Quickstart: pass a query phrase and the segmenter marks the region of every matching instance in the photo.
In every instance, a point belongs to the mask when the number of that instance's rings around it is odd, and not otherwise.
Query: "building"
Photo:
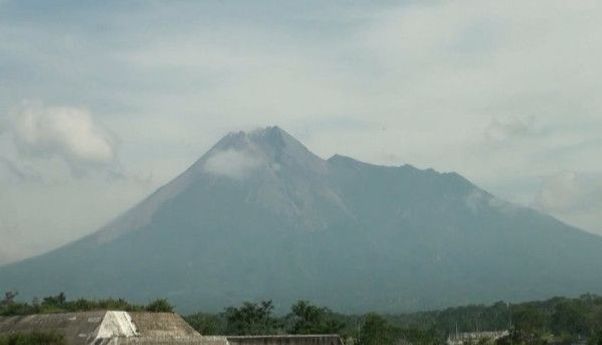
[[[230,345],[344,345],[339,335],[331,334],[326,335],[285,335],[255,336],[228,336],[227,339]]]
[[[447,345],[456,345],[477,344],[483,341],[489,342],[493,342],[496,340],[509,335],[509,331],[505,330],[503,331],[495,331],[473,332],[465,332],[450,334],[447,340]]]

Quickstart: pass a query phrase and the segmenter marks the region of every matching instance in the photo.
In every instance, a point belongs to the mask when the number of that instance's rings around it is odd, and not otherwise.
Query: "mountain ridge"
[[[595,263],[602,262],[602,238],[567,225],[549,216],[496,198],[457,173],[440,173],[430,169],[422,170],[409,165],[387,167],[365,163],[339,154],[323,160],[278,126],[250,132],[234,132],[225,136],[181,174],[97,232],[46,254],[0,267],[0,289],[18,289],[26,298],[64,291],[70,295],[90,297],[119,296],[137,301],[160,296],[171,298],[182,311],[200,308],[215,310],[246,300],[274,299],[277,305],[287,305],[299,298],[309,299],[342,311],[405,311],[464,304],[548,297],[552,295],[602,291],[602,269]]]

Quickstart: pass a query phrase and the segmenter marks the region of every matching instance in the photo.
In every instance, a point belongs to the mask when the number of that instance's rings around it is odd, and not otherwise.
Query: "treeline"
[[[184,317],[188,323],[203,335],[335,334],[340,334],[347,344],[366,345],[387,345],[406,344],[425,345],[444,344],[449,336],[461,332],[508,330],[510,336],[497,340],[496,345],[545,344],[575,344],[602,345],[602,297],[589,294],[574,298],[554,298],[543,301],[512,304],[499,302],[489,305],[472,305],[441,310],[391,315],[371,313],[360,315],[348,315],[335,312],[325,307],[315,305],[307,301],[299,301],[291,306],[286,315],[275,315],[272,301],[250,302],[226,308],[220,313],[196,313]],[[158,299],[146,305],[133,304],[121,299],[88,300],[82,299],[68,301],[64,294],[34,300],[30,303],[15,302],[16,293],[7,293],[0,303],[0,316],[42,313],[85,311],[104,309],[134,311],[171,312],[173,308],[166,299]],[[7,340],[0,338],[0,345],[5,345]],[[11,344],[17,344],[13,338]],[[26,341],[27,337],[19,340]]]
[[[273,315],[273,304],[269,301],[254,303],[247,302],[238,307],[229,307],[219,314],[198,313],[184,317],[200,334],[211,335],[219,334],[232,335],[338,333],[348,342],[363,345],[414,344],[419,345],[444,344],[449,336],[453,337],[456,332],[501,331],[508,330],[510,335],[497,341],[498,345],[542,344],[572,344],[579,343],[593,345],[602,345],[602,297],[589,294],[575,298],[554,298],[543,301],[512,304],[503,302],[498,302],[491,305],[474,305],[450,308],[442,310],[391,315],[370,313],[363,315],[347,315],[336,313],[324,307],[315,306],[305,301],[300,301],[293,305],[285,316],[277,317]]]
[[[200,333],[206,335],[263,335],[290,334],[339,334],[347,344],[373,345],[381,345],[407,343],[418,344],[441,344],[445,342],[445,337],[438,337],[436,330],[432,328],[402,326],[394,325],[392,316],[385,316],[372,313],[364,315],[347,315],[334,312],[327,308],[314,305],[307,301],[301,300],[291,306],[290,311],[284,316],[275,316],[273,312],[274,307],[271,301],[264,301],[257,303],[246,302],[238,307],[229,307],[219,314],[199,313],[185,316],[186,321]]]
[[[339,334],[346,326],[347,317],[335,313],[325,307],[316,306],[306,301],[300,301],[292,306],[289,313],[281,318],[273,314],[274,306],[271,301],[263,301],[258,303],[245,302],[240,307],[228,307],[220,314],[198,313],[183,317],[187,322],[202,334],[207,335],[262,335],[285,334]]]
[[[16,298],[19,293],[10,291],[5,293],[4,297],[0,302],[0,316],[28,315],[32,314],[70,312],[98,310],[113,310],[136,311],[163,312],[173,312],[173,306],[165,299],[157,299],[145,305],[131,303],[123,299],[112,299],[90,300],[81,298],[74,300],[67,300],[66,296],[63,292],[55,296],[49,296],[41,299],[35,298],[30,302],[17,302]]]

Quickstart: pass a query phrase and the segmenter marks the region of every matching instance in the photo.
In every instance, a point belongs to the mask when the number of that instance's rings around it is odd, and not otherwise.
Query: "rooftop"
[[[59,313],[55,314],[41,314],[22,316],[0,317],[0,334],[25,333],[36,331],[47,332],[54,332],[64,336],[67,345],[102,345],[119,343],[120,344],[154,344],[158,345],[189,344],[212,345],[227,345],[228,343],[225,337],[203,337],[184,321],[179,315],[172,313],[126,312],[122,311],[93,311],[91,312]]]

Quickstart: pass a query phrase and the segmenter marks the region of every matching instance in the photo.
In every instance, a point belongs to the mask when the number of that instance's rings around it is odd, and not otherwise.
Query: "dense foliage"
[[[288,326],[287,328],[289,333],[294,334],[330,334],[339,333],[339,331],[343,329],[344,323],[339,320],[337,320],[332,311],[331,312],[328,308],[315,306],[306,301],[300,301],[291,307],[291,313],[287,315],[285,319]]]
[[[225,310],[226,327],[225,334],[231,334],[259,335],[264,334],[274,334],[280,326],[279,320],[272,316],[273,306],[272,301],[263,301],[257,304],[246,302],[240,307],[230,307]]]
[[[0,316],[24,315],[42,313],[49,313],[68,312],[98,310],[114,310],[137,311],[162,312],[173,312],[173,306],[165,299],[158,299],[151,302],[147,305],[134,304],[122,299],[111,299],[91,300],[85,299],[67,300],[65,294],[61,293],[55,296],[49,296],[42,299],[34,298],[31,303],[16,301],[17,292],[6,292],[4,297],[0,302]]]
[[[381,344],[381,345],[407,343],[416,344],[443,344],[449,335],[458,332],[468,332],[502,330],[510,330],[510,336],[498,340],[499,345],[512,344],[568,344],[587,341],[590,345],[602,345],[602,297],[591,295],[584,295],[578,298],[554,298],[544,301],[513,304],[498,302],[491,305],[475,305],[449,308],[444,310],[409,313],[397,315],[380,315],[372,313],[364,315],[344,315],[332,312],[327,308],[315,306],[306,301],[300,301],[293,305],[287,315],[280,317],[272,315],[273,306],[269,301],[255,304],[248,302],[237,308],[231,307],[219,314],[198,313],[186,317],[187,321],[203,334],[276,334],[285,333],[296,334],[337,333],[342,335],[344,339],[351,340],[360,345]]]

